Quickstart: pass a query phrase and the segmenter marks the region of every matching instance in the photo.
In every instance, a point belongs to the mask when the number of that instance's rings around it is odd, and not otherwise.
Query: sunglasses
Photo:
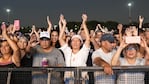
[[[130,47],[126,48],[126,50],[137,50],[137,49],[133,47]]]

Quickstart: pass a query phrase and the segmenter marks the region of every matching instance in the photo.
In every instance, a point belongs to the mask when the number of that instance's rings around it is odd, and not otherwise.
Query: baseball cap
[[[73,35],[71,39],[71,40],[75,38],[78,38],[81,42],[82,44],[83,42],[82,37],[79,35]]]
[[[50,34],[47,32],[40,32],[40,39],[47,38],[45,39],[50,39]]]
[[[115,41],[115,39],[113,35],[109,33],[106,33],[102,35],[100,41],[109,41],[110,43],[114,43]]]

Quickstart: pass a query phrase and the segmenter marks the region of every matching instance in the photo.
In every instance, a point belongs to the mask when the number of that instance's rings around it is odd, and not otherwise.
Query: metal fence
[[[103,68],[101,67],[52,67],[44,68],[38,67],[34,67],[32,68],[0,68],[0,84],[31,84],[32,80],[32,76],[33,72],[45,72],[45,73],[47,76],[46,84],[55,84],[50,81],[54,79],[51,79],[52,73],[59,72],[62,79],[64,78],[64,72],[69,71],[74,72],[74,84],[84,84],[81,82],[85,79],[82,79],[81,74],[83,72],[88,72],[89,77],[88,84],[100,84],[98,83],[107,84],[112,84],[112,82],[105,80],[104,82],[103,80],[107,78],[104,77],[109,76],[105,74],[99,75],[100,77],[94,75],[97,75],[96,72],[103,72]],[[115,77],[114,81],[115,84],[120,83],[118,84],[140,84],[140,82],[137,82],[141,80],[142,81],[142,83],[149,84],[149,76],[148,74],[149,70],[149,66],[124,66],[122,67],[112,67],[112,68],[114,72]],[[100,79],[99,80],[103,78],[103,79],[102,82],[97,82],[96,78]],[[42,81],[39,81],[38,84],[43,84]],[[14,80],[18,81],[20,82],[15,83]],[[57,83],[59,84],[63,84],[64,82],[62,83]],[[128,75],[127,76],[125,75],[124,74],[124,73]],[[144,77],[145,75],[145,79]],[[56,80],[58,80],[57,78]],[[142,80],[140,79],[144,79]],[[22,81],[23,80],[25,81]],[[119,82],[118,81],[119,79]]]

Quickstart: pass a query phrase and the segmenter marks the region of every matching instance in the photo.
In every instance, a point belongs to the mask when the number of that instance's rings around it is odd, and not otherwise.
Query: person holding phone
[[[148,59],[143,58],[139,58],[138,56],[139,46],[137,44],[133,43],[134,44],[129,44],[127,43],[123,40],[120,44],[119,48],[118,49],[114,55],[112,59],[112,63],[111,61],[112,66],[134,66],[143,65],[141,66],[145,65],[149,65],[148,63]],[[127,84],[125,83],[130,84],[144,84],[144,73],[142,72],[126,72],[122,73],[118,73],[118,75],[117,84]],[[149,47],[148,47],[146,42],[145,39],[141,38],[141,41],[139,45],[144,48],[147,54],[149,54]],[[124,57],[123,59],[120,55],[122,52],[124,56]]]

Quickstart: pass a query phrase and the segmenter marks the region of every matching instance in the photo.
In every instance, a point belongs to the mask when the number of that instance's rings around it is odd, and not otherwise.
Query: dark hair
[[[59,36],[59,31],[57,30],[51,30],[50,36],[51,38],[51,33],[53,32],[57,32]]]

